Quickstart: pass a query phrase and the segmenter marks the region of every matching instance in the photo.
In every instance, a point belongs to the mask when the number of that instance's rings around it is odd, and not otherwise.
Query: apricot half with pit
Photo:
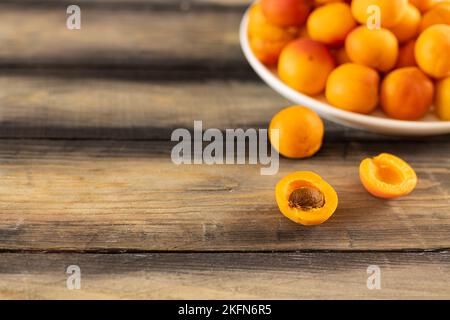
[[[331,217],[337,209],[338,203],[338,197],[336,191],[316,173],[307,171],[303,171],[290,174],[282,179],[276,186],[276,200],[279,208],[283,215],[295,222],[304,225],[318,225],[323,223]]]

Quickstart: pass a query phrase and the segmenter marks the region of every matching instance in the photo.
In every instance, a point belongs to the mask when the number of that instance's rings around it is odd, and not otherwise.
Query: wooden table
[[[39,1],[13,0],[0,4],[0,175],[0,298],[283,298],[450,298],[450,194],[450,136],[416,139],[402,139],[378,136],[328,123],[324,147],[315,158],[301,161],[281,159],[280,172],[274,176],[260,176],[259,166],[219,166],[195,165],[175,166],[171,161],[171,132],[177,128],[192,128],[194,120],[201,120],[206,128],[266,128],[272,115],[289,104],[260,81],[245,62],[238,44],[238,25],[247,0],[113,0],[77,1],[82,11],[82,30],[66,29],[66,8],[72,1],[43,0]],[[314,170],[337,189],[340,199],[339,209],[331,220],[321,226],[309,228],[292,223],[280,214],[274,199],[274,186],[283,175],[300,170]],[[357,169],[361,158],[390,151],[408,160],[417,171],[420,181],[413,195],[394,201],[384,201],[371,197],[360,185]],[[81,290],[68,290],[66,269],[70,264],[81,267]],[[366,285],[368,265],[378,265],[381,270],[381,290],[369,290]]]

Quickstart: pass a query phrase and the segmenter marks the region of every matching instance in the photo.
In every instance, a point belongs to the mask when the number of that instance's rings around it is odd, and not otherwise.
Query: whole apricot
[[[358,22],[365,25],[367,21],[370,16],[370,7],[376,6],[380,9],[381,17],[381,27],[391,27],[399,23],[401,19],[407,8],[408,0],[352,0],[351,7],[353,15]]]
[[[443,2],[445,3],[440,3],[434,6],[428,11],[424,15],[420,26],[420,30],[423,31],[429,27],[434,25],[441,24],[445,24],[450,25],[450,2]]]
[[[265,15],[270,23],[284,27],[299,26],[303,25],[305,22],[310,10],[310,6],[308,1],[304,0],[262,0],[261,3],[263,11]]]
[[[437,82],[436,89],[436,93],[435,104],[436,112],[438,116],[441,120],[450,121],[450,77],[441,80]]]
[[[421,21],[421,13],[417,8],[410,4],[408,4],[407,9],[405,13],[399,23],[389,29],[394,33],[400,43],[403,43],[414,38],[418,34]]]
[[[335,66],[334,60],[331,54],[325,45],[313,40],[306,38],[302,38],[292,42],[283,49],[280,56],[278,66],[278,73],[281,80],[291,87],[300,92],[310,95],[315,95],[321,93],[324,89],[328,76]]]
[[[265,17],[259,4],[257,4],[251,7],[249,14],[248,27],[249,44],[257,58],[263,63],[268,65],[272,65],[277,63],[280,54],[283,48],[297,36],[298,29],[294,28],[283,28],[269,23]]]
[[[400,47],[398,60],[397,61],[396,68],[400,68],[413,66],[417,66],[417,64],[415,58],[415,40],[410,40],[402,46]]]
[[[331,73],[328,79],[326,89],[326,97],[331,104],[338,108],[348,111],[367,114],[373,111],[378,106],[379,88],[380,78],[378,73],[374,70],[365,66],[351,63],[347,63],[340,66]]]
[[[290,158],[305,158],[313,156],[321,148],[324,134],[324,125],[320,117],[314,111],[302,106],[293,106],[284,109],[277,113],[271,120],[269,128],[269,138],[274,149],[283,156]],[[277,129],[278,135],[273,131]]]
[[[307,25],[308,33],[312,39],[326,44],[335,46],[343,44],[348,33],[356,27],[356,23],[352,15],[350,7],[348,4],[339,2],[333,2],[317,8],[308,16]]]
[[[360,26],[352,31],[348,36],[345,43],[346,51],[352,61],[378,70],[384,72],[391,70],[395,65],[397,61],[399,47],[398,42],[394,34],[390,31],[386,29],[371,30],[364,26]]]
[[[430,76],[439,79],[450,76],[450,25],[435,25],[426,29],[417,39],[415,49],[415,55],[418,66],[426,73]]]
[[[384,112],[390,117],[401,120],[417,120],[423,117],[429,111],[433,101],[434,89],[433,83],[418,67],[407,67],[398,69],[390,73],[383,81],[381,87],[381,106]]]

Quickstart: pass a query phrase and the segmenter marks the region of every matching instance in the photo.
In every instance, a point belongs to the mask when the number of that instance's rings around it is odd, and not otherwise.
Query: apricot
[[[396,68],[400,68],[413,66],[417,66],[417,64],[415,58],[415,40],[411,40],[405,44],[400,48]]]
[[[248,16],[248,36],[251,38],[259,38],[272,41],[291,41],[297,36],[298,32],[298,28],[283,28],[273,24],[269,23],[263,12],[260,4],[256,4],[251,7]]]
[[[335,60],[338,66],[346,63],[350,63],[351,61],[346,51],[345,47],[344,47],[337,49],[334,53]]]
[[[450,121],[450,77],[441,80],[437,82],[436,89],[436,93],[435,104],[436,112],[439,118],[446,121]]]
[[[415,49],[415,55],[418,66],[426,73],[430,76],[439,79],[450,76],[450,25],[435,25],[426,29],[417,39]]]
[[[312,172],[304,171],[290,174],[279,181],[275,188],[276,200],[281,213],[288,218],[296,223],[308,226],[321,224],[328,220],[333,215],[337,208],[338,204],[338,196],[335,190],[317,174]]]
[[[321,148],[324,134],[324,125],[320,117],[314,111],[302,106],[292,106],[282,110],[275,115],[272,119],[269,126],[269,138],[274,149],[283,156],[290,158],[305,158],[313,156]],[[273,130],[278,130],[278,139],[274,139],[275,136]]]
[[[346,51],[352,61],[378,70],[384,72],[391,70],[395,65],[397,61],[399,48],[398,42],[394,34],[390,31],[386,29],[370,30],[364,26],[360,26],[352,31],[348,36],[345,43]]]
[[[417,177],[415,172],[410,165],[401,159],[391,154],[384,153],[372,158],[364,159],[361,163],[359,169],[360,180],[367,191],[376,197],[389,199],[396,198],[407,195],[413,191],[417,184]]]
[[[269,65],[276,65],[278,61],[280,55],[283,49],[288,43],[281,41],[269,41],[259,38],[250,38],[249,42],[252,50],[255,55],[258,59],[260,61],[264,64]]]
[[[298,91],[310,95],[315,95],[321,93],[324,89],[328,76],[335,66],[334,60],[328,49],[322,43],[306,38],[302,38],[292,42],[283,49],[280,56],[278,66],[278,73],[281,80],[288,85]]]
[[[436,5],[424,14],[422,21],[421,20],[420,30],[423,31],[429,27],[434,25],[441,24],[445,24],[450,25],[450,2],[445,2]]]
[[[409,2],[417,8],[423,13],[429,10],[435,5],[441,2],[449,1],[447,0],[409,0]]]
[[[255,4],[251,9],[249,13],[248,29],[249,43],[252,50],[258,59],[263,63],[268,65],[272,65],[277,63],[280,54],[283,48],[297,36],[298,29],[294,28],[283,28],[270,24],[265,17],[259,4]]]
[[[381,12],[381,26],[386,27],[391,27],[399,23],[405,12],[407,8],[408,0],[352,0],[351,7],[353,15],[358,22],[362,24],[366,24],[370,14],[369,8],[372,6],[378,6]]]
[[[356,23],[352,15],[350,7],[347,3],[335,2],[317,8],[308,16],[307,25],[308,33],[312,39],[329,45],[336,46],[343,44],[348,33],[356,27]]]
[[[310,10],[310,6],[308,1],[304,0],[262,0],[261,3],[263,11],[265,15],[270,23],[284,27],[299,26],[303,25],[305,22]]]
[[[374,70],[365,66],[351,63],[347,63],[340,66],[331,73],[328,79],[326,89],[326,97],[331,104],[338,108],[348,111],[367,114],[373,111],[378,104],[378,95],[380,79],[379,74]]]
[[[417,8],[410,4],[408,4],[407,9],[405,13],[399,23],[392,27],[390,29],[397,38],[400,43],[403,43],[414,38],[418,34],[421,21],[421,13]]]
[[[383,80],[381,88],[381,106],[384,112],[389,116],[396,119],[405,120],[417,120],[423,117],[429,111],[433,101],[434,89],[433,83],[421,70],[416,67],[407,67],[398,69],[392,72]]]

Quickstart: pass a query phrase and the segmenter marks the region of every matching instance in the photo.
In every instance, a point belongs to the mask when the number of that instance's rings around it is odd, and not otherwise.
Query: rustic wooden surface
[[[170,159],[172,129],[181,127],[192,129],[194,120],[202,120],[205,128],[265,128],[271,116],[288,103],[257,79],[245,62],[239,48],[237,32],[240,17],[247,0],[204,0],[182,1],[138,0],[130,1],[108,0],[82,1],[82,31],[68,31],[65,26],[65,9],[70,2],[18,0],[0,4],[0,219],[0,298],[430,298],[450,298],[449,272],[450,224],[450,138],[446,136],[417,139],[404,139],[374,135],[328,123],[324,147],[316,157],[303,161],[281,160],[277,176],[260,176],[260,166],[175,166]],[[333,218],[322,226],[310,228],[299,226],[280,216],[274,200],[274,184],[284,175],[295,170],[313,170],[325,177],[339,192],[340,206]],[[392,152],[408,160],[418,172],[419,186],[411,196],[394,201],[384,201],[373,198],[363,190],[356,170],[361,159],[381,152]],[[65,267],[76,263],[82,268],[82,290],[72,292],[65,287]],[[374,263],[382,269],[382,290],[368,290],[366,268]]]

